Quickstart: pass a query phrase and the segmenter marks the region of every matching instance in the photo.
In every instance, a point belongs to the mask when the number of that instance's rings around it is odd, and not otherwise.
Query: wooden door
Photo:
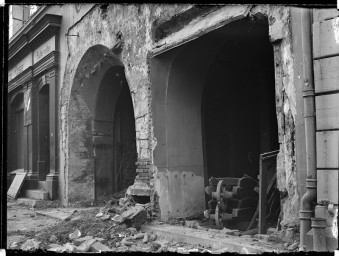
[[[16,111],[16,120],[15,124],[16,140],[16,169],[23,169],[24,167],[24,121],[23,109],[19,109],[21,110]]]

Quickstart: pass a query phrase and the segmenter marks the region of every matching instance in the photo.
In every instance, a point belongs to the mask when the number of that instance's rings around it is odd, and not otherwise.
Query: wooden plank
[[[314,75],[315,91],[316,93],[333,91],[335,90],[339,90],[339,56],[328,58],[318,60],[314,60]]]
[[[339,33],[338,28],[339,24],[339,17],[334,19],[328,20],[318,23],[313,23],[313,58],[320,58],[327,57],[333,55],[339,55]]]
[[[267,169],[265,165],[265,163],[263,163],[262,156],[260,156],[260,166],[259,173],[260,177],[259,182],[259,207],[258,205],[259,211],[259,230],[258,234],[266,234],[266,207],[267,203],[266,199],[267,195]]]
[[[317,170],[317,202],[319,203],[322,201],[328,201],[335,204],[338,204],[338,169],[336,170]]]
[[[322,9],[313,9],[313,23],[320,22],[326,20],[331,19],[335,17],[339,16],[339,12],[337,9],[333,8],[324,8]]]
[[[335,93],[337,94],[324,95],[315,97],[316,105],[316,124],[317,130],[334,129],[338,129],[339,127],[339,93]]]
[[[317,132],[316,134],[317,156],[317,167],[318,169],[327,168],[338,168],[338,157],[339,145],[338,147],[339,139],[339,131],[324,131],[322,132]]]
[[[16,198],[18,195],[25,179],[27,174],[27,172],[23,172],[25,173],[16,173],[16,175],[9,189],[8,190],[7,195],[11,197]]]

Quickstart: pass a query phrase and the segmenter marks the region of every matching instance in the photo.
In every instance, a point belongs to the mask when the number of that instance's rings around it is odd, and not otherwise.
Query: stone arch
[[[115,115],[120,103],[122,96],[127,98],[133,122],[128,122],[132,125],[130,136],[134,136],[134,149],[135,147],[135,127],[133,103],[131,97],[122,62],[105,46],[101,45],[96,45],[89,48],[82,57],[76,69],[70,93],[68,113],[68,202],[83,200],[95,199],[101,196],[110,194],[117,190],[117,164],[114,157],[114,135]]]

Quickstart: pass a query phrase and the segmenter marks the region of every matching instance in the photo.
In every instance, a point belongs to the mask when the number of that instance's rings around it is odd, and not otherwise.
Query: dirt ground
[[[94,205],[90,203],[85,205],[73,205],[72,208],[66,208],[62,206],[56,201],[46,201],[45,204],[33,207],[25,205],[18,204],[18,201],[8,198],[7,207],[7,249],[22,250],[31,240],[38,244],[38,248],[44,251],[54,249],[59,246],[58,250],[70,252],[75,252],[79,251],[80,244],[76,244],[69,236],[76,231],[80,231],[80,238],[87,237],[100,241],[101,245],[114,252],[127,252],[131,251],[152,252],[177,252],[181,253],[198,252],[217,252],[209,247],[175,242],[162,237],[157,237],[156,234],[143,232],[133,227],[125,221],[119,222],[114,218],[124,215],[112,210],[115,207],[123,207],[127,208],[123,212],[138,205],[124,198],[112,199],[112,197],[99,201]],[[203,214],[194,218],[179,218],[168,221],[167,224],[174,226],[183,226],[198,229],[206,230],[211,229],[216,230],[213,221],[204,218]],[[297,251],[298,241],[287,242],[278,241],[272,246],[282,251]],[[152,214],[147,210],[147,222],[152,222]],[[87,251],[95,251],[91,246]],[[53,218],[48,216],[58,216]],[[106,220],[103,216],[107,216]]]
[[[22,245],[30,239],[33,239],[39,243],[39,249],[46,250],[57,244],[61,246],[71,242],[69,235],[78,229],[81,233],[81,237],[88,236],[102,239],[100,242],[108,247],[113,251],[120,252],[132,251],[153,252],[160,252],[164,248],[168,251],[202,251],[209,248],[201,248],[183,243],[177,243],[158,237],[154,234],[147,234],[148,238],[146,242],[142,234],[134,228],[128,228],[126,224],[117,224],[110,219],[104,220],[96,217],[101,208],[97,206],[83,211],[79,210],[74,212],[69,220],[62,220],[45,216],[37,213],[41,210],[46,211],[60,211],[64,208],[56,204],[37,208],[32,208],[26,205],[20,205],[15,200],[8,198],[7,207],[7,249],[20,250]],[[139,239],[134,237],[140,235]]]
[[[37,215],[34,209],[24,205],[18,205],[16,201],[8,197],[7,200],[7,248],[15,242],[18,244],[20,244],[24,242],[28,239],[32,238],[39,232],[50,228],[57,224],[59,220],[52,218]]]

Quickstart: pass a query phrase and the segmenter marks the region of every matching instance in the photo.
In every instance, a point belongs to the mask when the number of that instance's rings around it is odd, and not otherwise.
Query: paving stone
[[[93,243],[91,246],[91,251],[96,252],[101,252],[112,251],[112,249],[111,249],[105,245],[99,242],[95,242],[97,243]]]

